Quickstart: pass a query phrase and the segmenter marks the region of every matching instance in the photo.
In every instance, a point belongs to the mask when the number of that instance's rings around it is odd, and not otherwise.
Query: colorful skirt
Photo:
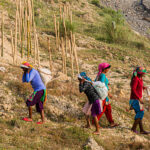
[[[31,96],[30,95],[29,99],[27,99],[26,103],[28,107],[31,106],[37,105],[36,106],[36,110],[37,112],[41,112],[43,109],[43,105],[46,99],[46,95],[45,90],[40,90],[42,91],[33,92]]]

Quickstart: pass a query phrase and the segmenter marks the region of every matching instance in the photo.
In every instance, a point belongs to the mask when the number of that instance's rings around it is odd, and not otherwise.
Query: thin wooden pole
[[[50,46],[50,38],[48,36],[48,46],[49,56],[49,60],[50,70],[52,71],[53,70],[52,59],[52,52]]]
[[[76,47],[75,40],[75,35],[73,35],[73,42],[72,46],[73,44],[73,49],[75,58],[76,66],[78,73],[79,75],[79,68],[78,59]]]
[[[38,67],[40,67],[40,61],[39,48],[38,36],[36,32],[36,38],[37,50],[37,55],[38,63]]]
[[[28,16],[27,23],[27,57],[29,60],[30,52],[30,23],[29,18]]]
[[[17,39],[18,35],[17,37],[18,27],[17,23],[18,25],[17,21],[18,23],[17,19],[18,21],[17,16],[18,16],[17,13],[18,14],[16,10],[16,14],[15,28],[15,42],[14,55],[14,64],[16,62],[16,58],[17,48],[17,42],[18,44]]]
[[[36,31],[35,22],[34,24],[34,64],[36,64],[36,52],[37,48],[36,35]]]
[[[69,45],[70,57],[71,66],[72,78],[74,78],[74,71],[73,58],[71,45],[71,41],[70,40],[68,41]]]
[[[22,22],[21,35],[21,58],[23,58],[23,54],[24,46],[23,44],[24,40],[24,19],[22,17]]]
[[[56,15],[54,15],[54,20],[55,30],[56,42],[56,50],[58,47],[58,38],[57,33],[58,35],[57,30],[57,26]]]
[[[60,14],[60,18],[62,21],[62,9],[61,4],[59,8]]]
[[[11,41],[12,53],[13,61],[13,65],[15,63],[14,58],[14,43],[13,32],[11,28]]]
[[[60,33],[59,26],[59,22],[58,20],[57,25],[58,37],[58,48],[60,44]]]
[[[65,73],[65,58],[64,45],[64,40],[62,36],[61,40],[61,44],[62,54],[62,63],[63,73]]]
[[[2,41],[1,46],[1,57],[3,57],[4,53],[4,12],[2,10],[2,17],[1,30]]]

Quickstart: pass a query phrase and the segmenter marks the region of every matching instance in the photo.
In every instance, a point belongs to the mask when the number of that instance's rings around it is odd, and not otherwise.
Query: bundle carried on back
[[[36,70],[38,70],[42,80],[45,85],[45,86],[52,80],[51,71],[49,69],[45,68],[39,68]]]
[[[104,82],[103,84],[101,81],[95,81],[97,82],[93,82],[93,87],[95,88],[101,99],[99,100],[104,100],[108,95],[108,90]]]
[[[108,90],[105,84],[106,83],[104,83],[100,81],[92,82],[92,80],[86,76],[86,75],[83,71],[81,75],[80,73],[78,76],[78,78],[82,79],[83,78],[88,82],[90,82],[96,90],[99,96],[100,96],[100,100],[102,100],[106,99],[106,98],[108,95]]]

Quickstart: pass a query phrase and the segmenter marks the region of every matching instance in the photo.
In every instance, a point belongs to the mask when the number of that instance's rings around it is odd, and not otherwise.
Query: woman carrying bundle
[[[101,81],[101,82],[105,83],[106,86],[109,91],[109,89],[108,84],[109,86],[109,81],[107,77],[106,76],[106,75],[111,67],[111,65],[107,63],[101,63],[98,68],[99,70],[97,77],[96,76],[96,81]],[[102,116],[104,112],[106,116],[106,117],[109,122],[111,127],[114,127],[119,125],[113,122],[115,121],[112,119],[112,113],[110,101],[108,97],[104,100],[103,101],[103,111],[100,115],[96,116],[98,117],[98,121]],[[108,91],[108,95],[111,99],[112,97],[111,93],[109,93]]]
[[[130,85],[131,87],[131,95],[129,104],[130,104],[131,109],[134,109],[135,113],[136,113],[135,118],[134,124],[133,125],[131,129],[133,132],[137,133],[136,129],[138,124],[139,124],[140,129],[140,133],[143,134],[148,134],[148,132],[146,132],[143,128],[142,120],[144,115],[143,103],[142,94],[144,89],[145,89],[147,88],[143,86],[143,76],[145,75],[146,71],[146,70],[141,67],[137,67],[133,72],[133,74]]]
[[[41,115],[41,120],[42,120],[41,122],[37,122],[37,124],[41,124],[44,123],[44,110],[43,105],[46,100],[46,88],[40,76],[39,72],[32,67],[28,62],[23,62],[21,66],[20,66],[22,69],[24,73],[23,74],[22,81],[25,82],[29,83],[30,82],[34,91],[30,97],[31,98],[27,99],[26,103],[29,110],[29,118],[23,118],[24,121],[30,121],[28,122],[32,121],[32,106],[35,105],[36,105],[36,109]]]
[[[90,112],[91,110],[91,114],[94,120],[95,128],[96,126],[96,132],[95,130],[94,134],[99,134],[99,126],[97,116],[98,115],[101,113],[100,104],[99,100],[100,98],[96,90],[92,85],[91,79],[87,77],[85,72],[83,72],[78,75],[79,85],[79,90],[81,94],[83,91],[86,95],[88,99],[89,103],[89,105],[90,105],[92,106],[88,108],[89,110]],[[91,126],[90,125],[90,119],[88,116],[87,121],[87,125]]]

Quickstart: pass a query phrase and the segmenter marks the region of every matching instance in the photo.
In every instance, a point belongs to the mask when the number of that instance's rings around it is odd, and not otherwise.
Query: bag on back
[[[39,73],[43,82],[45,85],[46,86],[51,80],[52,79],[51,72],[49,69],[45,68],[38,68]]]
[[[101,98],[100,100],[104,100],[108,95],[108,90],[104,82],[103,84],[101,81],[95,81],[97,82],[93,82],[93,85],[97,92]]]

